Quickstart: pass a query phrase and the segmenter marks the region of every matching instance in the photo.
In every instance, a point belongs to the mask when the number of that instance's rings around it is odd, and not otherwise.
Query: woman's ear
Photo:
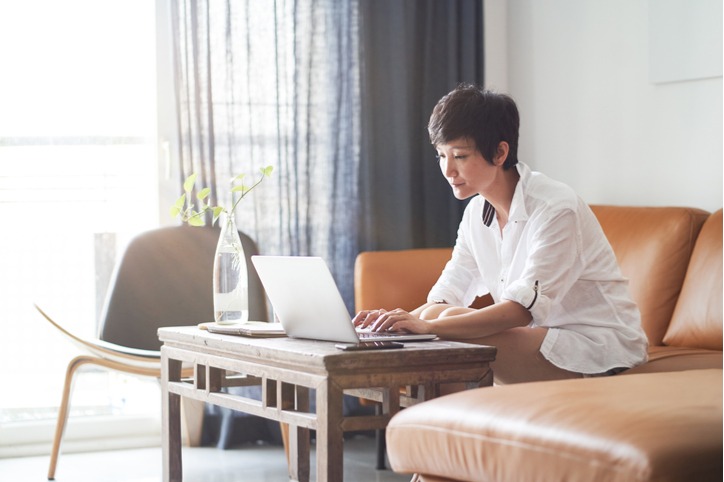
[[[509,151],[509,146],[507,142],[501,141],[498,145],[496,151],[494,162],[495,166],[502,166],[507,159]]]

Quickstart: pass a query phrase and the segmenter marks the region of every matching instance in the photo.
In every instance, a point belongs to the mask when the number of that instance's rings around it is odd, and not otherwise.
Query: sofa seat
[[[529,383],[477,389],[445,396],[404,410],[392,419],[387,429],[388,445],[397,448],[389,454],[391,467],[397,472],[418,474],[418,480],[503,481],[660,481],[722,481],[722,369],[703,369],[665,373],[651,373],[601,378]]]
[[[650,346],[648,350],[648,361],[644,364],[622,373],[622,374],[650,373],[713,368],[717,368],[721,369],[723,365],[723,353],[719,350],[712,350],[700,348],[690,348],[671,346]]]

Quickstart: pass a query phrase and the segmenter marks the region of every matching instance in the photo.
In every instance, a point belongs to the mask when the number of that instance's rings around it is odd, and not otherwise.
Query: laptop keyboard
[[[366,340],[373,339],[381,337],[386,337],[384,338],[392,337],[410,335],[405,333],[389,332],[375,332],[367,330],[357,330],[357,334],[360,340]]]

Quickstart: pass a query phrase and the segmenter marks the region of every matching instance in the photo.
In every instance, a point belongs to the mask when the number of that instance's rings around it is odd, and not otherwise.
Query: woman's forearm
[[[521,305],[513,301],[505,300],[490,306],[479,309],[456,308],[454,307],[444,310],[437,318],[428,320],[431,325],[431,331],[444,338],[465,339],[485,337],[512,328],[528,325],[532,319],[531,313]],[[424,309],[420,312],[424,317]]]

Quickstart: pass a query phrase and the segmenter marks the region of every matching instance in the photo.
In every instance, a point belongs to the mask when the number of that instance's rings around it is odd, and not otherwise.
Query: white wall
[[[572,186],[587,202],[652,206],[682,205],[714,210],[722,207],[722,124],[721,29],[722,8],[719,0],[667,0],[667,4],[698,8],[704,16],[717,18],[713,25],[718,42],[712,42],[704,58],[713,59],[715,77],[654,84],[650,77],[650,17],[662,4],[649,4],[659,0],[486,0],[485,5],[486,39],[486,85],[510,93],[517,101],[521,114],[520,158],[532,167]],[[697,30],[698,26],[687,26],[674,15],[669,14],[671,35],[685,35],[687,28]]]

